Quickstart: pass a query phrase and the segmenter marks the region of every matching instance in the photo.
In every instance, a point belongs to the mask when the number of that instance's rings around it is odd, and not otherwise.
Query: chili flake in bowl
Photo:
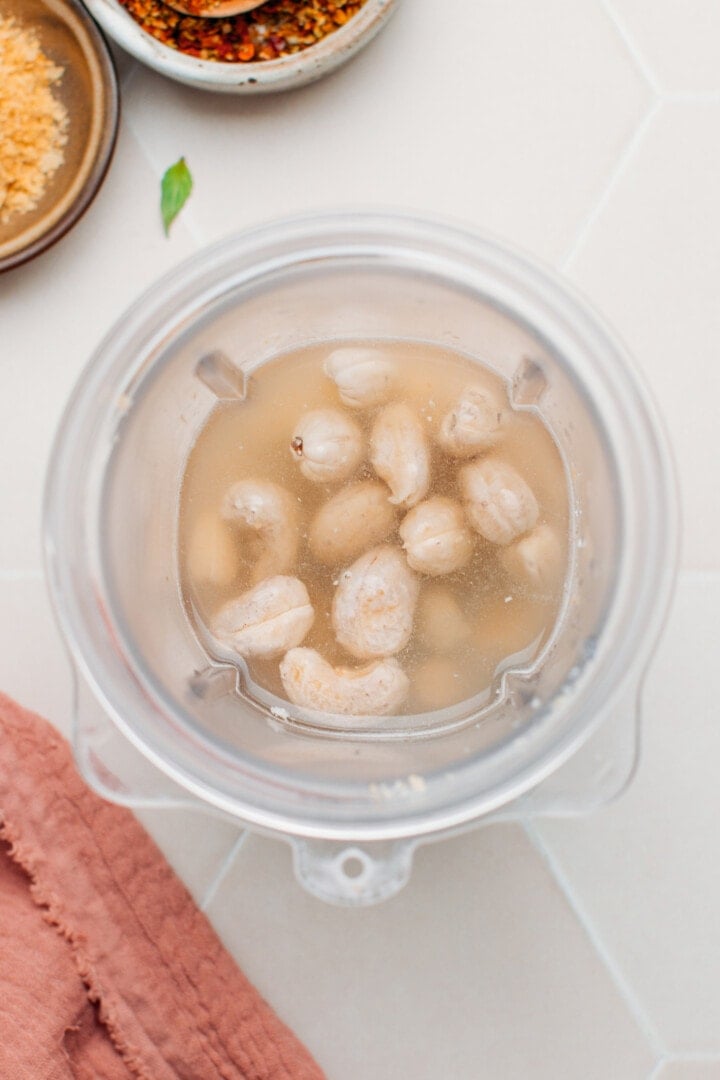
[[[286,89],[312,82],[345,62],[381,29],[399,0],[270,0],[245,15],[217,18],[182,15],[162,0],[86,0],[87,5],[106,31],[138,59],[171,78],[194,86],[229,93],[255,93]]]

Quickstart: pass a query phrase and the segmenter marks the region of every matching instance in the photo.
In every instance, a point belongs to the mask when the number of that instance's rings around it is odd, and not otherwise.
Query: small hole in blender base
[[[362,876],[366,868],[365,863],[358,856],[352,855],[344,858],[341,864],[341,869],[346,878],[352,879],[356,879]]]

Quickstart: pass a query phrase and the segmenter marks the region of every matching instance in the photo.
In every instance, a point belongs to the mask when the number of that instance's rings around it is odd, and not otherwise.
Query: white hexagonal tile
[[[54,621],[43,579],[23,577],[15,580],[0,578],[0,689],[24,706],[44,716],[69,739],[72,735],[73,693],[70,664]],[[239,828],[206,813],[183,810],[143,809],[137,815],[196,899],[201,902],[239,836]]]
[[[694,92],[720,92],[720,7],[715,0],[609,0],[612,6],[637,48],[644,56],[663,90],[673,93]]]
[[[39,576],[10,579],[3,576],[0,580],[0,690],[16,700],[23,706],[42,715],[53,723],[66,737],[70,736],[72,724],[73,690],[70,664],[53,617],[44,581]]]
[[[145,808],[136,811],[136,816],[155,841],[176,873],[187,887],[200,906],[242,833],[237,826],[201,811]]]
[[[720,275],[720,202],[717,179],[720,174],[720,106],[676,106],[664,106],[655,117],[602,213],[597,218],[571,267],[571,275],[612,322],[633,351],[660,403],[674,444],[682,487],[685,523],[684,566],[699,569],[720,569],[720,552],[716,540],[720,527],[720,486],[712,480],[711,464],[717,460],[718,440],[714,402],[720,399],[720,306],[716,300]]]
[[[544,821],[537,826],[607,950],[641,1004],[668,1051],[678,1054],[698,1052],[720,1055],[720,926],[716,915],[720,906],[720,865],[715,824],[720,816],[718,765],[720,761],[720,727],[717,716],[720,697],[720,668],[716,660],[720,647],[720,574],[711,577],[687,576],[681,579],[665,636],[648,678],[644,696],[643,749],[638,773],[628,792],[615,804],[591,816],[574,821]]]
[[[517,826],[496,826],[419,851],[410,884],[395,898],[376,907],[352,910],[329,906],[303,892],[293,879],[289,849],[281,843],[250,837],[207,912],[244,971],[305,1042],[333,1080],[393,1080],[397,1078],[471,1080],[594,1080],[644,1080],[655,1058],[554,881]]]
[[[473,0],[408,0],[367,50],[330,78],[301,91],[257,99],[221,98],[176,87],[150,72],[141,72],[129,84],[127,116],[157,165],[185,153],[196,178],[193,212],[206,237],[219,237],[261,219],[326,205],[378,204],[443,213],[473,221],[551,259],[563,251],[598,192],[647,103],[648,91],[612,26],[595,0],[546,0],[541,4],[518,0],[481,4]]]
[[[130,302],[159,275],[196,247],[180,220],[168,241],[163,235],[159,211],[160,178],[149,165],[131,133],[123,127],[109,176],[90,209],[70,234],[32,263],[3,275],[0,291],[0,374],[3,392],[0,398],[0,462],[12,462],[12,481],[3,485],[3,526],[0,532],[0,569],[35,569],[40,567],[40,504],[47,458],[54,433],[70,390],[97,343]]]

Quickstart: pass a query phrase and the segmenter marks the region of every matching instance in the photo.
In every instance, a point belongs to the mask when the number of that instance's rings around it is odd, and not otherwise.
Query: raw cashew
[[[472,385],[465,388],[450,410],[443,418],[438,435],[438,442],[445,451],[455,457],[468,457],[488,449],[497,442],[500,432],[503,415],[503,407],[496,393],[491,389],[476,385]]]
[[[293,648],[280,663],[280,673],[284,689],[290,701],[299,706],[328,713],[358,715],[387,716],[397,712],[405,699],[409,689],[409,679],[395,659],[377,660],[360,668],[334,667],[315,650],[308,648]]]
[[[314,611],[304,584],[296,577],[276,576],[265,580],[223,606],[213,621],[213,631],[216,637],[244,657],[270,658],[278,656],[302,642],[314,620]]]
[[[375,406],[386,402],[392,394],[397,376],[396,365],[378,349],[367,347],[342,347],[333,351],[324,363],[324,373],[335,382],[343,403],[354,408],[363,408]]]
[[[285,489],[270,481],[262,480],[244,480],[236,483],[226,493],[223,504],[223,515],[226,519],[254,532],[260,541],[261,551],[250,578],[255,584],[273,575],[285,573],[294,567],[297,557],[299,530],[299,513],[297,501]]]
[[[477,532],[491,542],[500,545],[508,545],[535,526],[539,515],[537,500],[527,483],[512,466],[494,457],[476,460],[463,467],[460,473],[460,482],[468,518]]]
[[[418,504],[404,518],[399,529],[409,564],[414,570],[433,576],[452,573],[468,563],[473,549],[473,538],[460,505],[448,498],[436,496]]]
[[[561,580],[564,567],[564,554],[561,543],[556,531],[550,525],[540,524],[526,536],[510,546],[504,549],[500,557],[500,563],[509,575],[520,583],[528,585],[536,590],[551,591],[557,588]]]
[[[308,539],[311,552],[319,561],[328,565],[338,565],[356,557],[364,550],[385,540],[395,526],[395,511],[389,501],[389,491],[382,482],[369,480],[353,483],[342,489],[325,503],[318,511],[310,527]]]
[[[460,701],[469,696],[461,665],[447,657],[429,657],[412,675],[412,707],[421,711],[430,711],[445,708]]]
[[[418,639],[423,648],[433,653],[449,653],[455,651],[471,637],[472,626],[462,610],[457,600],[449,590],[439,586],[431,586],[421,592],[417,610],[417,629]]]
[[[354,420],[338,409],[319,409],[304,414],[296,424],[290,444],[291,452],[299,463],[302,474],[308,479],[318,484],[345,480],[356,470],[362,459],[364,451],[364,439],[360,428]]]
[[[387,405],[375,421],[370,440],[370,460],[376,472],[388,485],[393,493],[389,502],[410,508],[415,505],[426,495],[430,481],[430,454],[427,439],[420,419],[410,407],[403,403]]]
[[[186,551],[186,565],[190,580],[197,584],[228,585],[233,581],[238,572],[239,566],[238,552],[228,525],[213,511],[203,511],[193,524]]]
[[[350,567],[342,572],[332,605],[332,621],[338,641],[350,654],[359,659],[389,656],[399,651],[407,645],[413,629],[413,619],[418,593],[418,583],[400,550],[390,546],[380,546],[362,556]]]

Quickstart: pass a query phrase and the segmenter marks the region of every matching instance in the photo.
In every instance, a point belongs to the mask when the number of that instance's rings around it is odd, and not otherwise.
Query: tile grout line
[[[559,863],[529,819],[523,819],[522,824],[529,841],[553,877],[599,960],[605,969],[615,988],[648,1044],[649,1049],[664,1062],[668,1056],[661,1039],[640,1001],[615,961],[574,891],[570,882]]]
[[[690,1063],[693,1064],[720,1064],[720,1055],[709,1055],[689,1053],[668,1054],[660,1058],[656,1061],[647,1077],[647,1080],[657,1080],[661,1075],[663,1070],[666,1065]]]
[[[608,203],[610,198],[643,139],[650,124],[664,103],[665,96],[650,65],[614,9],[610,0],[601,0],[601,6],[636,69],[651,92],[652,98],[647,110],[637,125],[616,162],[607,182],[598,199],[593,205],[584,221],[580,226],[571,245],[558,264],[564,273],[568,271],[582,247],[586,238]]]
[[[643,139],[650,124],[662,106],[662,100],[658,97],[650,106],[631,136],[617,161],[599,198],[593,206],[578,231],[569,249],[561,260],[560,265],[563,272],[567,272],[579,252],[592,228],[609,202],[610,198]]]
[[[181,223],[198,249],[206,245],[207,239],[202,230],[196,221],[191,207],[183,207]],[[147,150],[140,134],[135,128],[130,110],[125,110],[123,116],[124,122],[134,141],[141,153],[143,158],[153,174],[156,174],[156,166],[152,156]],[[128,86],[132,81],[143,65],[138,64],[129,75],[127,83],[122,86],[125,92]],[[160,185],[160,175],[156,180]]]
[[[637,43],[634,35],[630,32],[614,6],[613,0],[601,0],[601,6],[637,70],[656,97],[664,103],[675,104],[709,104],[720,103],[720,90],[698,91],[670,91],[664,90],[649,60]]]
[[[662,89],[650,64],[612,5],[611,0],[601,0],[601,4],[616,33],[622,42],[626,51],[646,83],[657,97],[662,96]]]
[[[135,78],[141,65],[139,61],[134,60],[133,64],[125,73],[121,80],[121,89],[123,93],[127,92],[128,87],[131,85]]]
[[[205,913],[214,900],[228,873],[235,861],[248,837],[248,830],[244,829],[232,845],[207,889],[199,909]]]

